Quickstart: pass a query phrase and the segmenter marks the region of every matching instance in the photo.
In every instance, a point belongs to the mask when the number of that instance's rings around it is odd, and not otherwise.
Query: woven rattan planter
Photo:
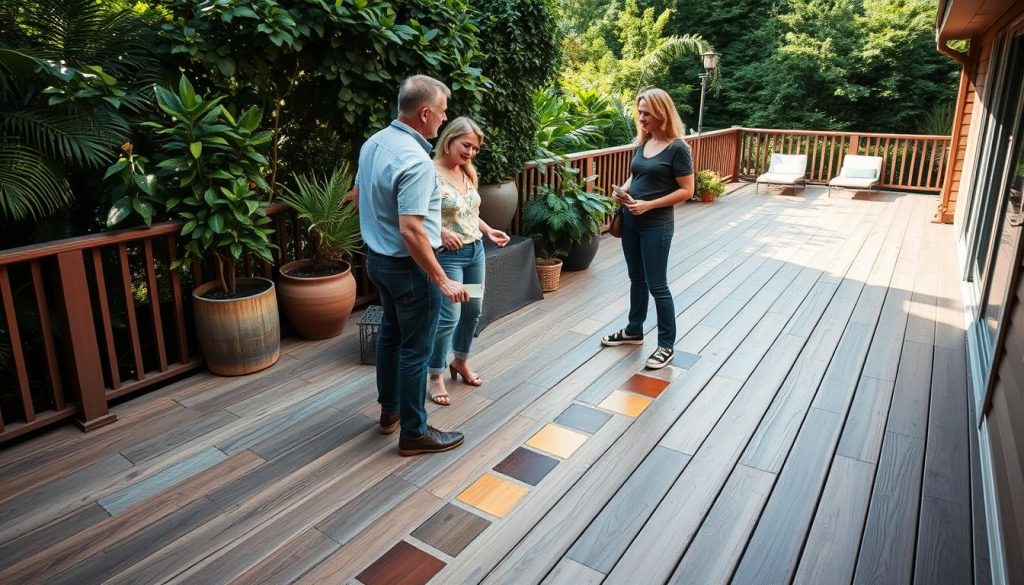
[[[542,292],[552,292],[558,289],[562,264],[562,260],[557,260],[550,264],[544,264],[542,259],[538,259],[536,267]]]

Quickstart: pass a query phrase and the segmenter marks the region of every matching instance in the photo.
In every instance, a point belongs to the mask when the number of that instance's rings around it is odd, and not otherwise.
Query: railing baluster
[[[92,248],[91,253],[93,270],[97,285],[97,303],[100,313],[106,346],[106,354],[112,389],[116,390],[120,388],[121,382],[116,347],[113,335],[111,317],[100,248]]]
[[[905,166],[907,155],[907,140],[901,140],[903,145],[901,149],[900,164],[898,176],[898,181],[897,185],[901,187],[904,183],[905,171]]]
[[[175,320],[175,328],[178,345],[178,349],[181,363],[191,362],[185,321],[182,290],[178,270],[169,270],[173,303],[173,308]],[[166,241],[169,262],[173,264],[177,258],[177,237],[173,234],[168,234]]]
[[[6,266],[0,266],[0,298],[2,298],[4,312],[6,319],[8,336],[14,361],[17,385],[26,422],[31,422],[35,420],[35,412],[29,385],[24,353],[21,341],[15,305]]]
[[[159,370],[164,373],[167,369],[167,358],[162,323],[162,317],[160,313],[159,290],[155,270],[155,265],[151,239],[143,239],[143,248],[146,267],[147,284],[149,291],[150,311],[157,351]]]
[[[118,246],[122,285],[124,293],[126,317],[128,321],[130,337],[132,344],[133,356],[137,380],[142,380],[145,376],[144,365],[142,356],[134,303],[133,286],[129,270],[129,264],[126,244],[121,242]]]
[[[44,349],[54,403],[56,410],[62,410],[65,405],[62,383],[49,315],[49,309],[46,294],[38,259],[30,262],[30,267],[35,295],[39,321],[44,343]]]

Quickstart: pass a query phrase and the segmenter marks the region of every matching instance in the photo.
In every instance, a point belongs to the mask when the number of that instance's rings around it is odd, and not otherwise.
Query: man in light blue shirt
[[[439,127],[446,119],[448,88],[438,80],[418,74],[403,81],[398,98],[398,119],[371,137],[361,148],[356,183],[358,190],[361,233],[368,247],[367,273],[379,291],[383,313],[377,340],[376,357],[378,401],[381,405],[380,433],[391,434],[401,426],[399,453],[404,456],[445,451],[458,447],[463,441],[462,433],[440,431],[426,424],[427,414],[425,408],[428,360],[438,320],[442,296],[453,302],[467,302],[468,294],[461,283],[449,279],[436,259],[435,252],[441,247],[440,228],[441,203],[427,139],[435,138]]]

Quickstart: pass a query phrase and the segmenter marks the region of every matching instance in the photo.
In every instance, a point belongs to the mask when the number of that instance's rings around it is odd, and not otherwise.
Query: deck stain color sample
[[[673,359],[672,364],[677,367],[684,369],[691,369],[700,359],[700,355],[686,352],[677,352]]]
[[[558,460],[525,448],[519,447],[501,462],[492,469],[534,487],[551,471],[557,466]]]
[[[424,585],[447,564],[405,541],[400,541],[388,551],[356,577],[363,585]]]
[[[455,558],[473,540],[489,526],[491,522],[464,509],[449,503],[441,509],[410,534],[416,538]]]
[[[639,416],[648,406],[653,401],[649,398],[620,390],[615,390],[597,406],[601,408],[622,414],[632,417]]]
[[[610,414],[577,404],[572,404],[555,419],[555,422],[563,426],[573,428],[588,433],[592,434],[596,432],[611,418]]]
[[[586,435],[552,424],[548,424],[527,441],[526,445],[564,459],[569,457],[588,439]]]
[[[529,489],[511,481],[490,473],[486,473],[462,492],[457,499],[487,513],[497,517],[503,517],[528,493]]]
[[[634,374],[622,387],[633,392],[652,398],[656,398],[662,393],[669,383],[668,381],[640,374]]]

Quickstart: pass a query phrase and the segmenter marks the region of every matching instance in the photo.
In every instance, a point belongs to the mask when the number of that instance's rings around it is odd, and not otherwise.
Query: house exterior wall
[[[991,374],[986,363],[972,362],[973,380],[988,381],[981,394],[987,397],[981,405],[984,418],[980,427],[988,461],[989,516],[997,521],[998,538],[995,542],[1001,549],[1001,570],[994,571],[1009,583],[1024,583],[1024,277],[1024,236],[1017,240],[1015,259],[1010,266],[1016,266],[1009,278],[1009,292],[1000,326],[1001,333],[992,351]],[[975,177],[995,173],[1003,173],[1002,169],[987,168],[988,160],[979,160],[986,118],[992,117],[995,74],[1009,66],[994,55],[999,34],[1024,29],[1024,2],[1017,2],[981,34],[971,39],[971,51],[963,72],[964,80],[957,106],[958,123],[954,129],[952,160],[948,177],[948,193],[943,192],[937,219],[944,222],[955,221],[958,233],[964,234],[966,224],[979,221],[970,215],[976,213],[980,202],[974,201]],[[973,313],[968,320],[979,319]]]

